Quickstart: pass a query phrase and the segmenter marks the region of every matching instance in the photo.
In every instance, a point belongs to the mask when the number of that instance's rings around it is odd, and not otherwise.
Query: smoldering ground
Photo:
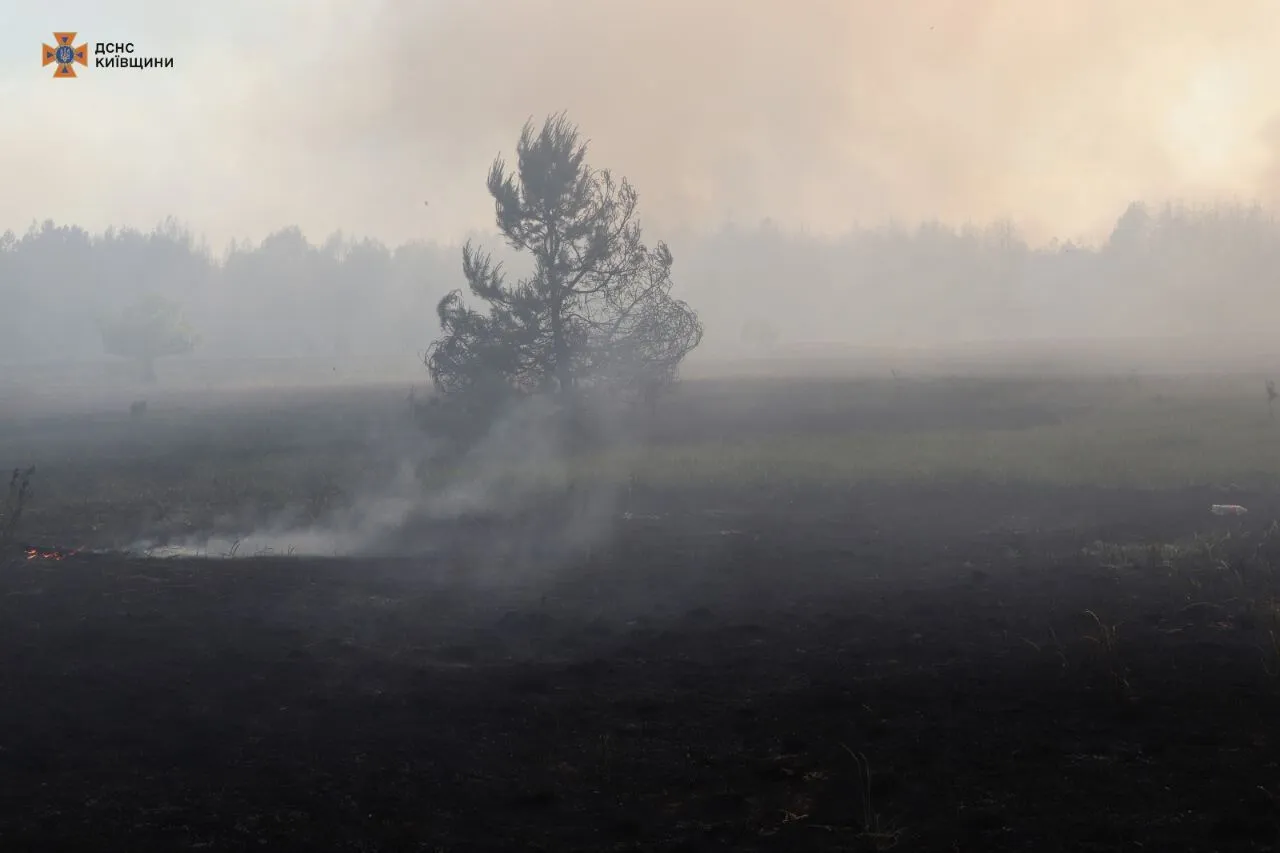
[[[305,496],[267,513],[252,504],[234,507],[213,520],[212,529],[182,536],[164,530],[163,524],[137,538],[126,550],[153,557],[411,557],[433,553],[463,536],[515,574],[535,557],[543,565],[567,561],[606,540],[624,504],[631,472],[629,448],[637,437],[636,428],[614,414],[595,423],[606,430],[612,465],[585,473],[575,459],[575,447],[557,407],[543,398],[513,401],[461,455],[423,431],[420,411],[411,404],[405,411],[388,412],[363,429],[353,455],[360,457],[359,469],[349,482],[321,481]]]
[[[17,848],[595,849],[1046,849],[1108,840],[1153,849],[1268,849],[1276,839],[1280,571],[1277,424],[1260,372],[1193,377],[1114,376],[1101,378],[924,378],[900,362],[878,364],[875,379],[682,384],[661,412],[664,441],[642,460],[607,456],[585,478],[537,407],[509,412],[449,469],[383,390],[285,401],[283,380],[252,408],[214,395],[185,409],[156,395],[141,419],[118,412],[0,424],[0,460],[37,467],[23,539],[115,550],[170,544],[181,554],[345,554],[351,559],[141,560],[128,555],[0,560],[0,727],[9,809],[0,809],[0,835]],[[7,186],[0,212],[20,220],[62,198],[66,215],[98,229],[178,204],[198,229],[257,232],[292,221],[313,235],[353,220],[392,239],[492,220],[477,178],[527,115],[566,108],[597,141],[591,159],[635,180],[654,237],[685,221],[766,215],[839,229],[850,219],[1011,217],[1034,233],[1061,235],[1111,221],[1130,199],[1229,192],[1265,196],[1268,152],[1252,146],[1273,102],[1238,82],[1273,77],[1274,4],[811,3],[787,18],[782,4],[582,3],[311,5],[285,28],[246,14],[257,36],[238,44],[248,58],[284,33],[314,48],[282,76],[276,49],[238,65],[223,44],[206,44],[205,78],[225,86],[181,115],[136,76],[131,113],[103,86],[41,92],[5,151],[49,166]],[[1208,217],[1211,239],[1190,240],[1184,219],[1135,214],[1108,247],[1022,252],[1041,277],[1016,278],[1012,265],[954,264],[943,228],[868,253],[835,240],[823,276],[812,261],[819,241],[785,236],[753,258],[765,229],[711,245],[689,283],[718,275],[720,303],[691,296],[712,327],[736,331],[728,305],[775,317],[799,279],[820,278],[827,294],[791,311],[795,342],[815,340],[818,318],[857,342],[869,331],[923,345],[955,337],[963,317],[1000,336],[1066,313],[1046,299],[1013,311],[1000,291],[975,300],[974,281],[1018,282],[1071,306],[1077,332],[1211,325],[1230,336],[1221,306],[1269,333],[1275,229],[1258,216]],[[341,360],[362,336],[381,343],[396,320],[411,349],[431,339],[430,303],[410,309],[405,292],[460,284],[456,273],[390,275],[391,254],[372,250],[338,276],[292,231],[214,271],[163,234],[103,240],[49,227],[8,246],[11,353],[97,341],[86,317],[56,313],[152,281],[199,296],[223,354],[308,353]],[[442,592],[423,583],[441,569],[495,584]],[[98,138],[32,136],[71,114]],[[417,48],[418,63],[391,68],[378,61],[397,38]],[[354,335],[351,314],[377,300],[387,310]],[[410,223],[428,185],[440,220]],[[644,475],[648,504],[633,503],[630,473]],[[459,541],[477,559],[431,558]],[[1240,503],[1248,515],[1218,518],[1209,506]],[[755,296],[729,263],[746,258]]]
[[[119,554],[0,560],[0,721],[10,797],[19,807],[0,809],[0,833],[22,848],[170,850],[202,842],[227,847],[524,849],[591,850],[612,847],[789,850],[911,849],[1048,849],[1120,834],[1159,850],[1221,849],[1223,834],[1262,850],[1275,840],[1276,595],[1280,561],[1277,432],[1259,376],[927,378],[896,365],[901,377],[683,383],[657,411],[662,442],[637,467],[642,498],[553,519],[533,475],[559,488],[575,471],[536,463],[555,456],[556,435],[525,411],[479,442],[494,464],[444,482],[417,474],[421,433],[404,418],[404,387],[204,396],[197,407],[157,393],[140,420],[126,413],[0,420],[0,461],[27,457],[38,467],[18,535],[35,543],[112,546],[115,532],[225,530],[247,559],[150,561]],[[253,559],[253,548],[287,548],[290,534],[303,550],[376,551],[380,535],[410,558]],[[350,514],[306,510],[322,471],[349,488]],[[1247,505],[1248,515],[1222,519],[1207,510],[1212,503]],[[582,556],[571,520],[601,545]]]

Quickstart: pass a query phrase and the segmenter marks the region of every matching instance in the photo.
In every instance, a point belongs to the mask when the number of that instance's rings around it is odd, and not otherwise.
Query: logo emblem
[[[87,43],[73,47],[76,32],[54,32],[56,46],[43,45],[42,58],[42,67],[57,63],[57,68],[54,74],[54,78],[73,78],[77,76],[73,66],[74,62],[87,67],[88,47]]]

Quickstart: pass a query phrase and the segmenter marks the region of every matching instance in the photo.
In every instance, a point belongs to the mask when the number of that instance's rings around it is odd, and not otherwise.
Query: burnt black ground
[[[1243,521],[1207,515],[1218,494],[1206,487],[1155,491],[952,483],[947,484],[638,489],[610,536],[586,554],[569,557],[534,547],[493,547],[530,533],[459,526],[431,556],[388,560],[268,560],[156,561],[92,555],[14,562],[0,576],[0,843],[1,850],[874,850],[1273,850],[1280,840],[1280,653],[1271,566],[1280,551],[1264,534],[1280,510],[1280,494],[1238,490],[1231,499],[1251,507]],[[1116,563],[1089,550],[1093,542],[1185,542],[1193,533],[1219,537],[1220,548],[1169,566],[1157,558]]]

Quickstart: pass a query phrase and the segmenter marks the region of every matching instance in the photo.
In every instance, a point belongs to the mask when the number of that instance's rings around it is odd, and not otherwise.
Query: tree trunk
[[[561,427],[561,439],[566,445],[561,449],[566,451],[578,445],[582,437],[580,429],[579,415],[568,349],[565,341],[562,315],[559,305],[554,305],[551,310],[552,350],[552,357],[554,361],[551,372],[555,378],[560,406],[558,416]]]
[[[554,371],[562,401],[567,405],[572,405],[573,400],[574,386],[570,355],[565,341],[562,317],[558,306],[552,309],[551,317],[553,357],[555,361]]]

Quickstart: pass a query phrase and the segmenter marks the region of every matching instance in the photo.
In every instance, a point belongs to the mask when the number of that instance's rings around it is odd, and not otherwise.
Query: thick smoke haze
[[[827,234],[894,220],[963,223],[1011,219],[1030,240],[1104,237],[1128,201],[1244,199],[1273,203],[1280,197],[1280,91],[1280,5],[1264,0],[1137,2],[1018,0],[806,0],[802,3],[720,0],[488,0],[479,4],[412,0],[170,4],[123,0],[114,4],[64,3],[57,16],[12,2],[6,25],[0,158],[11,165],[0,202],[0,226],[18,229],[49,216],[97,230],[112,225],[148,226],[176,214],[215,245],[296,224],[315,239],[337,230],[398,242],[425,237],[448,241],[490,224],[491,207],[479,183],[494,153],[509,150],[523,120],[565,108],[592,140],[594,161],[630,177],[641,191],[645,222],[662,231],[765,218]],[[34,61],[35,45],[52,29],[74,26],[89,40],[133,40],[142,54],[175,56],[172,71],[99,73],[55,84]]]
[[[522,124],[564,110],[590,141],[590,164],[628,178],[638,190],[646,237],[673,248],[675,293],[698,311],[708,333],[684,375],[725,370],[847,370],[860,359],[874,371],[956,370],[964,360],[1034,372],[1092,359],[1093,369],[1189,371],[1227,363],[1274,366],[1280,234],[1280,5],[1271,0],[1078,0],[799,0],[375,0],[251,0],[64,2],[55,16],[35,4],[0,0],[0,163],[0,410],[124,408],[144,394],[162,411],[219,384],[267,386],[274,395],[304,381],[428,383],[419,355],[439,333],[435,304],[462,283],[460,242],[473,235],[519,269],[495,237],[485,177],[495,153],[510,158]],[[417,546],[396,539],[426,522],[535,499],[510,491],[507,469],[519,459],[553,459],[551,475],[568,480],[554,429],[515,418],[497,422],[481,445],[486,468],[442,490],[424,489],[414,439],[369,439],[384,470],[351,490],[351,503],[320,518],[295,501],[283,511],[227,518],[180,548],[368,552]],[[142,386],[135,365],[103,357],[103,324],[151,295],[179,305],[200,340],[193,355],[160,359],[160,386]],[[57,80],[35,61],[35,46],[73,28],[78,41],[134,44],[137,56],[173,57],[173,69],[82,69],[76,80]],[[621,489],[612,482],[571,516],[559,546],[578,549],[606,530]]]
[[[590,162],[628,177],[639,190],[647,237],[673,246],[677,293],[702,313],[708,336],[690,363],[823,344],[920,347],[967,342],[1219,335],[1246,349],[1271,337],[1280,230],[1273,216],[1280,188],[1280,5],[1259,0],[1054,3],[1027,0],[732,2],[728,0],[487,0],[481,3],[333,0],[168,4],[147,0],[65,3],[54,18],[34,4],[6,4],[0,54],[0,157],[8,166],[0,199],[0,273],[0,360],[36,362],[101,358],[98,319],[149,292],[179,301],[202,339],[195,357],[320,358],[347,372],[357,357],[384,358],[422,379],[417,356],[436,334],[435,301],[461,283],[459,244],[472,233],[500,252],[483,178],[495,153],[510,157],[522,123],[565,109],[591,141]],[[111,71],[90,67],[68,82],[35,63],[35,45],[72,25],[85,41],[133,41],[138,55],[173,56],[172,70]]]

